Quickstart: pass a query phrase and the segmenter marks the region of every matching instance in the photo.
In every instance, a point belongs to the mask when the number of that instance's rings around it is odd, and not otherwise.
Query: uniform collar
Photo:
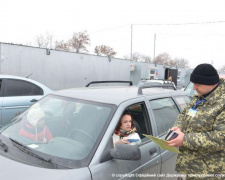
[[[204,98],[208,101],[205,102],[207,102],[211,105],[217,102],[218,100],[218,98],[219,97],[222,96],[222,94],[225,92],[222,92],[222,87],[224,88],[225,86],[224,81],[220,81],[216,87],[209,93],[205,95],[206,97]],[[215,94],[218,94],[218,96],[217,98],[216,96],[215,98]]]
[[[194,96],[195,101],[197,97],[198,98],[201,100],[206,99],[206,102],[204,103],[207,103],[211,105],[215,103],[217,100],[218,102],[218,98],[214,98],[215,93],[216,94],[219,94],[220,97],[224,92],[220,92],[224,90],[220,89],[223,88],[225,89],[225,84],[223,79],[220,79],[220,80],[217,86],[211,91],[205,95],[198,97],[197,92]]]

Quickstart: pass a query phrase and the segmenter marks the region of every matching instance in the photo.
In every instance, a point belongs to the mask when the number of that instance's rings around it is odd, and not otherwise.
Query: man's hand
[[[184,133],[180,130],[181,129],[177,127],[173,127],[172,130],[175,130],[178,134],[178,135],[175,139],[168,141],[167,140],[167,145],[170,146],[180,147],[183,146]]]
[[[180,132],[181,130],[179,127],[175,126],[176,127],[172,127],[171,130],[175,131],[179,130]]]

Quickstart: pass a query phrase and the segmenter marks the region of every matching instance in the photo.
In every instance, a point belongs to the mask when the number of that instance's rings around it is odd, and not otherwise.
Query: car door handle
[[[149,151],[151,157],[152,156],[153,156],[157,154],[157,150],[158,149],[154,148]]]
[[[37,99],[33,99],[29,102],[34,102],[39,101]]]
[[[20,115],[21,112],[19,111],[15,113],[15,117],[19,115]]]

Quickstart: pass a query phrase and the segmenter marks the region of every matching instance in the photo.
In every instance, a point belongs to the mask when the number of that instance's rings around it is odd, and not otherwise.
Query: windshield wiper
[[[12,119],[7,122],[7,123],[0,127],[0,134],[7,128],[15,123],[19,122],[20,120],[21,122],[21,118],[18,118],[16,121],[15,119],[16,117]]]
[[[5,143],[4,144],[0,138],[0,145],[3,149],[5,153],[6,152],[8,151],[8,147]]]
[[[15,147],[16,147],[25,153],[30,155],[45,162],[50,163],[53,167],[54,168],[58,167],[56,166],[58,165],[51,160],[53,159],[46,159],[43,157],[35,153],[29,148],[21,143],[11,138],[9,138],[12,142]]]

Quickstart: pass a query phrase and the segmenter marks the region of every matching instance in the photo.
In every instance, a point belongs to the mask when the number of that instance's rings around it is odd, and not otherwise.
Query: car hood
[[[89,170],[87,167],[78,169],[64,169],[66,170],[58,169],[52,169],[42,168],[24,164],[4,157],[0,155],[0,179],[15,180],[21,179],[24,180],[31,180],[29,179],[36,180],[41,180],[39,179],[46,180],[52,179],[57,180],[74,179],[83,180],[91,180],[91,175]]]

